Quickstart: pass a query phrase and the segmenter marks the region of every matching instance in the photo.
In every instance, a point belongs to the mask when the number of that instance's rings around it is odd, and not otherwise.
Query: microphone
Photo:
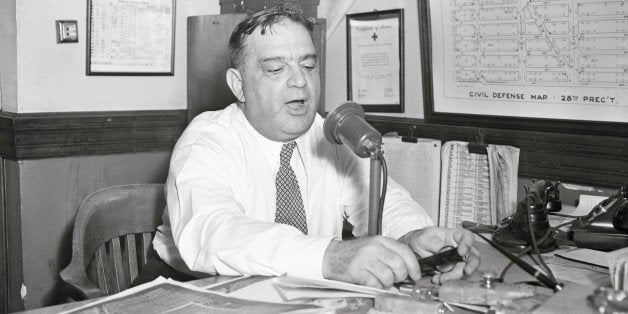
[[[327,140],[334,144],[344,144],[351,149],[354,153],[363,158],[369,157],[371,152],[381,145],[382,141],[382,137],[380,133],[365,121],[363,107],[352,101],[348,101],[343,103],[327,116],[324,122],[324,133]]]

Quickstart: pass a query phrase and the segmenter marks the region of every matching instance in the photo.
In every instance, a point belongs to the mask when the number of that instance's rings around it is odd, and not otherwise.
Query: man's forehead
[[[255,28],[251,34],[244,39],[248,42],[253,41],[260,41],[263,43],[275,39],[285,38],[287,37],[291,39],[291,41],[298,41],[302,40],[307,41],[312,41],[311,35],[305,26],[288,19],[283,19],[273,24],[265,26],[261,25]]]
[[[261,26],[255,29],[253,33],[246,38],[245,47],[245,53],[254,53],[256,58],[288,57],[289,54],[298,54],[295,56],[300,58],[304,55],[315,55],[316,51],[311,36],[305,27],[300,24],[290,21],[275,24],[267,28],[264,34],[261,33]]]

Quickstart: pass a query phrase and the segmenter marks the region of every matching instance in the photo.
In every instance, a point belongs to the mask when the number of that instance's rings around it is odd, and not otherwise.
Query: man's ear
[[[226,73],[226,77],[227,83],[232,92],[239,102],[244,103],[245,99],[243,92],[243,82],[241,73],[237,69],[233,68],[229,68]]]

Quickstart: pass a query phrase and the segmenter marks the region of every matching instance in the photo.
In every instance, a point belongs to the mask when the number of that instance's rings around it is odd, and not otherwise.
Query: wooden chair
[[[133,184],[109,187],[95,192],[87,196],[78,207],[74,225],[71,262],[60,274],[63,284],[64,293],[75,300],[82,300],[112,294],[127,289],[146,263],[147,255],[156,227],[162,223],[161,218],[165,204],[163,184]]]

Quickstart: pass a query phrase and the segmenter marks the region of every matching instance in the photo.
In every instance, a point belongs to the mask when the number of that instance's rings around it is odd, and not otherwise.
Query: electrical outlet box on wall
[[[57,43],[78,43],[78,29],[76,20],[56,20],[56,31]]]

